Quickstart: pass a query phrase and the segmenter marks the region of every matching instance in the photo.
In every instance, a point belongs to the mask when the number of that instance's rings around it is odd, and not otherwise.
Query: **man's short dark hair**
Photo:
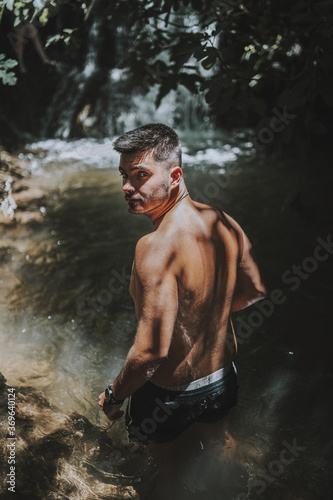
[[[116,151],[120,153],[133,153],[153,150],[154,154],[154,158],[156,162],[176,162],[181,168],[182,164],[182,155],[181,144],[178,136],[174,130],[167,126],[160,123],[152,123],[141,126],[124,134],[114,141],[113,146]]]

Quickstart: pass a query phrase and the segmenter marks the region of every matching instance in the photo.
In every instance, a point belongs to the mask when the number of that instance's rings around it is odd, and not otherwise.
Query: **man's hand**
[[[99,399],[99,405],[102,409],[110,421],[114,421],[118,420],[123,416],[124,412],[119,410],[121,409],[122,403],[116,405],[112,405],[106,402],[105,399],[105,392],[104,392],[100,394]]]

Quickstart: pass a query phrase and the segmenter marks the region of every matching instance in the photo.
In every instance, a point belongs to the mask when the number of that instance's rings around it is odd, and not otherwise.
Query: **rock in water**
[[[137,484],[142,484],[143,476],[147,471],[130,475],[122,472],[133,460],[133,450],[117,445],[117,449],[106,431],[92,424],[83,415],[73,414],[68,416],[50,405],[41,392],[36,392],[32,388],[8,387],[5,379],[0,372],[0,414],[2,423],[0,437],[4,455],[2,462],[2,478],[6,478],[10,471],[9,459],[10,455],[9,443],[15,443],[13,456],[15,460],[15,493],[17,498],[39,500],[65,498],[85,500],[102,499],[139,499],[136,489]],[[15,394],[15,405],[11,407],[15,410],[15,440],[9,440],[7,423],[9,394]],[[8,498],[8,483],[3,479],[0,488],[0,499]],[[142,451],[134,449],[135,461],[145,462]]]

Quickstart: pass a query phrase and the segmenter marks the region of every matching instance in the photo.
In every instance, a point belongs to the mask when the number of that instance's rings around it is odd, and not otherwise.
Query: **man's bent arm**
[[[239,311],[249,306],[262,299],[266,296],[267,291],[259,268],[250,242],[242,230],[241,255],[237,270],[237,279],[232,301],[231,312]]]
[[[136,251],[135,263],[133,271],[138,293],[137,307],[138,327],[136,338],[134,343],[128,354],[124,367],[112,385],[115,399],[120,400],[124,399],[132,394],[148,380],[167,356],[169,350],[178,308],[178,287],[176,277],[164,263],[162,259],[156,261],[156,256],[162,253],[153,248],[149,248],[140,241]]]
[[[113,383],[112,388],[114,393],[115,399],[122,400],[128,397],[141,387],[151,377],[165,357],[154,356],[148,353],[144,354],[134,344],[130,350],[127,357],[123,368]]]

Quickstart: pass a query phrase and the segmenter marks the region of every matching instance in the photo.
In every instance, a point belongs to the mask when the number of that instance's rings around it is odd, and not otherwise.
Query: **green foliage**
[[[5,7],[15,15],[14,27],[16,26],[21,22],[34,22],[40,25],[45,25],[51,17],[57,13],[60,5],[66,3],[71,0],[2,0],[0,3],[0,9]],[[86,11],[87,7],[86,2],[79,1],[83,10]]]
[[[1,5],[6,7],[10,11],[12,11],[15,16],[14,26],[19,24],[23,20],[32,21],[36,18],[37,14],[41,12],[48,4],[55,4],[57,3],[47,0],[27,0],[23,1],[7,0],[1,1]],[[44,19],[45,23],[48,19]]]
[[[260,127],[264,119],[270,117],[273,109],[287,107],[290,112],[297,115],[295,122],[278,136],[285,142],[290,142],[292,128],[296,136],[318,135],[327,133],[328,113],[321,110],[333,107],[333,28],[333,17],[332,0],[165,0],[158,1],[138,0],[76,0],[76,5],[83,10],[87,24],[97,18],[124,33],[121,52],[123,56],[118,66],[129,70],[132,78],[133,87],[139,87],[144,94],[153,86],[158,86],[156,105],[172,90],[181,85],[194,93],[202,92],[217,117],[223,118],[234,111]],[[35,21],[45,24],[64,0],[8,0],[0,3],[14,12],[17,20]],[[77,35],[67,29],[49,39],[48,44],[61,40],[68,45]]]
[[[77,31],[77,28],[71,29],[64,28],[62,32],[51,37],[49,37],[45,45],[45,47],[47,47],[60,41],[63,41],[67,46],[71,43],[74,32]]]
[[[10,59],[5,59],[5,54],[0,54],[0,80],[1,78],[3,84],[12,86],[16,84],[17,80],[17,78],[14,72],[8,70],[13,68],[14,67],[18,64],[16,60]]]
[[[131,44],[124,55],[122,66],[131,70],[134,82],[143,81],[148,67],[153,67],[157,60],[163,60],[165,67],[160,78],[150,78],[150,84],[159,86],[156,104],[170,91],[180,85],[186,86],[192,93],[204,92],[207,101],[217,116],[224,116],[233,110],[248,117],[251,123],[258,123],[258,130],[263,127],[263,120],[272,117],[272,110],[286,108],[297,117],[292,124],[278,134],[279,140],[289,144],[293,136],[306,137],[328,133],[328,110],[333,104],[333,17],[332,0],[296,0],[292,2],[285,0],[232,0],[228,2],[205,0],[165,0],[161,2],[152,2],[140,0],[106,2],[95,0],[91,15],[107,15],[124,25],[123,14],[127,7],[127,20],[130,31]]]

